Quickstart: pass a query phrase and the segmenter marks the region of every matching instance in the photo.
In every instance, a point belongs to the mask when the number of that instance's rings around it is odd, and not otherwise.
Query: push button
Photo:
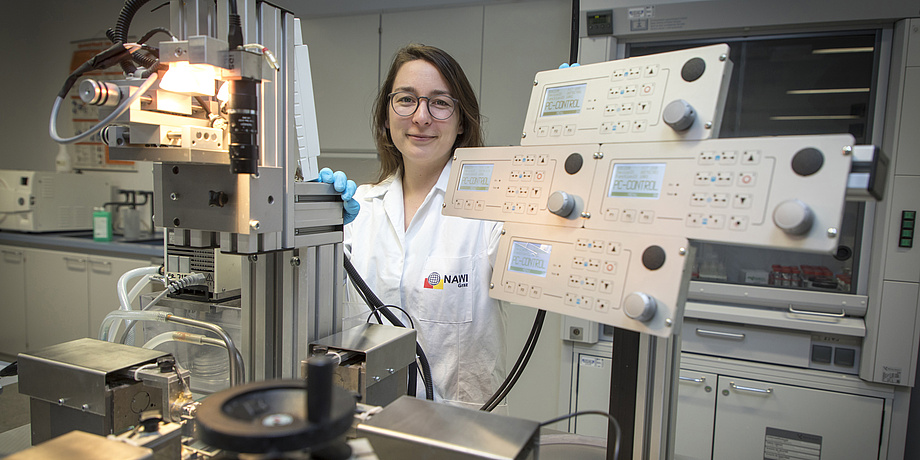
[[[811,358],[813,362],[823,364],[830,364],[833,350],[833,348],[829,346],[819,345],[812,345],[812,354]]]
[[[834,358],[834,364],[839,366],[848,367],[853,367],[855,364],[855,349],[843,348],[838,347],[835,351]]]

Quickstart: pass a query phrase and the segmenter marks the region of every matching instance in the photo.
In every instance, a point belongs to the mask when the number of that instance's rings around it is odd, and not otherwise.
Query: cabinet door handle
[[[730,382],[730,387],[735,390],[755,393],[762,394],[772,394],[773,390],[772,388],[763,389],[736,385],[735,382]]]
[[[702,376],[698,378],[684,377],[680,376],[678,380],[691,383],[696,383],[700,384],[704,383],[706,379]]]
[[[733,333],[717,331],[708,330],[697,328],[696,333],[701,336],[704,336],[732,340],[736,340],[740,341],[745,339],[745,334]]]
[[[791,304],[788,309],[790,313],[803,315],[824,317],[839,318],[845,317],[845,310],[842,310],[840,314],[834,313],[829,313],[809,311],[797,310]]]
[[[73,257],[65,256],[62,258],[67,262],[86,263],[86,259],[77,257]]]

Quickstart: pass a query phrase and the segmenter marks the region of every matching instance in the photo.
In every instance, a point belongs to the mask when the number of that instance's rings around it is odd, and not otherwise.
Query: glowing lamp
[[[214,67],[206,64],[190,64],[184,61],[169,62],[169,69],[163,77],[160,83],[160,88],[168,91],[203,96],[215,96],[215,81],[219,75]]]

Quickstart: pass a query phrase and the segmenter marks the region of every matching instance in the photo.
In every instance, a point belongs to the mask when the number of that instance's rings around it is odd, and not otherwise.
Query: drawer
[[[761,362],[802,367],[809,367],[811,336],[809,332],[752,326],[694,319],[685,319],[682,331],[682,351]]]

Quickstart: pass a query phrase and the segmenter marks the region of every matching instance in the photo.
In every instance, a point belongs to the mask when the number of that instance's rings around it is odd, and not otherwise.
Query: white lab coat
[[[435,399],[478,409],[496,390],[505,376],[505,328],[506,314],[500,302],[489,297],[489,287],[502,227],[502,223],[445,216],[441,214],[451,163],[447,163],[435,185],[413,218],[408,229],[404,231],[404,207],[401,180],[394,175],[380,184],[359,186],[355,195],[361,207],[357,218],[345,227],[344,237],[345,249],[355,267],[370,287],[384,303],[398,306],[409,312],[418,332],[418,339],[430,363],[434,383]],[[349,283],[346,296],[346,328],[367,319],[369,310]],[[419,396],[425,392],[419,383]]]

